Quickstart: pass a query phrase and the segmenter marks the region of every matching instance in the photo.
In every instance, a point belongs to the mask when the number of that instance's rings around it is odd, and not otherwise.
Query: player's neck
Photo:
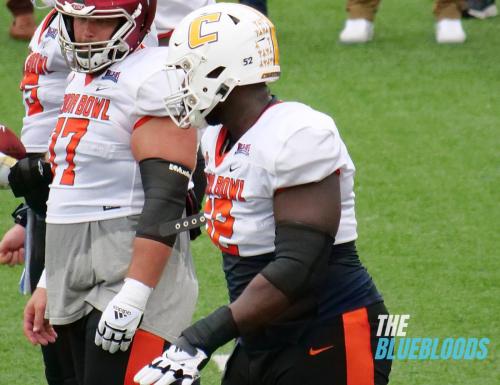
[[[223,124],[226,128],[234,141],[236,141],[242,136],[255,124],[272,100],[271,96],[266,88],[257,89],[257,92],[239,92],[237,97],[232,98],[230,108],[226,108],[226,115],[223,120]]]

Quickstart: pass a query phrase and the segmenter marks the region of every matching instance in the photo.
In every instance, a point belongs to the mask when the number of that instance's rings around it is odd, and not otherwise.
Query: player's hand
[[[105,350],[114,353],[119,350],[126,351],[129,347],[140,322],[148,299],[152,289],[138,281],[133,279],[127,278],[121,290],[110,302],[103,313],[99,322],[95,337],[95,344]]]
[[[134,377],[134,382],[144,385],[154,384],[157,385],[167,385],[175,383],[181,385],[190,385],[200,378],[200,371],[208,359],[206,354],[199,349],[193,348],[192,354],[190,354],[176,345],[171,345],[161,356],[156,358],[148,365],[142,368]]]
[[[11,229],[6,232],[3,238],[0,242],[0,264],[7,264],[11,266],[24,263],[24,247],[25,231],[24,227],[16,223]]]
[[[39,344],[44,345],[55,342],[57,335],[53,328],[45,317],[45,312],[47,301],[46,289],[38,287],[33,293],[26,306],[24,311],[23,330],[26,337],[33,345]]]

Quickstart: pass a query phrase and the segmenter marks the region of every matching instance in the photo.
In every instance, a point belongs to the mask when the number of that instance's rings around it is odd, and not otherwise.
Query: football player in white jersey
[[[70,340],[74,369],[79,384],[131,384],[133,373],[163,349],[190,322],[197,297],[197,283],[192,264],[187,233],[178,235],[165,233],[162,226],[182,216],[189,177],[195,163],[196,133],[194,129],[180,130],[168,117],[163,108],[163,98],[169,94],[164,66],[167,48],[145,48],[142,43],[153,22],[156,1],[141,0],[105,1],[96,0],[74,1],[56,1],[56,8],[60,16],[59,40],[66,59],[73,72],[70,76],[58,118],[50,138],[50,164],[54,175],[47,204],[46,271],[25,310],[25,334],[32,343],[44,343],[58,336]],[[47,320],[42,316],[46,304]]]
[[[49,136],[55,126],[63,100],[67,77],[70,72],[69,66],[62,54],[58,40],[60,17],[58,13],[51,9],[39,25],[29,44],[29,53],[25,61],[23,78],[20,87],[25,110],[21,138],[27,150],[27,157],[19,162],[11,170],[10,185],[16,196],[23,196],[29,204],[18,207],[13,214],[16,223],[4,236],[0,242],[0,255],[20,256],[17,260],[1,258],[0,263],[22,263],[26,252],[26,265],[21,282],[21,289],[26,295],[35,289],[44,267],[45,253],[45,203],[48,197],[48,185],[51,178],[50,167],[46,168],[46,178],[36,178],[39,168],[40,160],[48,152]],[[43,341],[42,350],[44,361],[46,378],[49,385],[68,385],[77,383],[74,377],[74,369],[69,365],[71,354],[64,338],[60,338],[53,344],[45,344],[49,341]],[[56,3],[52,0],[43,0],[43,3],[33,1],[35,8],[52,8]],[[147,36],[147,45],[158,46],[155,30]],[[10,252],[2,254],[6,250]]]
[[[279,53],[274,26],[264,15],[246,6],[232,3],[219,3],[192,13],[183,20],[172,35],[168,61],[173,71],[183,69],[180,91],[166,99],[167,109],[180,126],[200,125],[205,121],[216,126],[207,128],[202,141],[208,179],[205,213],[209,237],[222,250],[224,268],[231,304],[218,309],[186,329],[164,354],[139,371],[134,380],[141,384],[172,384],[182,378],[182,385],[191,384],[200,377],[200,370],[214,351],[232,339],[238,339],[222,380],[223,385],[259,384],[268,385],[362,385],[387,384],[391,361],[375,360],[373,353],[377,342],[376,329],[378,315],[387,313],[381,296],[357,255],[355,241],[357,237],[353,188],[354,166],[334,122],[329,116],[298,102],[281,102],[271,95],[266,85],[280,77]]]

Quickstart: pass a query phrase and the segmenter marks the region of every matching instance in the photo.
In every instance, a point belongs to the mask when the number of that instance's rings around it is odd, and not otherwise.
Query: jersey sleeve
[[[159,45],[158,36],[157,30],[155,25],[154,22],[151,26],[150,30],[146,35],[143,40],[143,44],[147,47],[156,47]]]
[[[31,39],[30,40],[29,46],[30,52],[36,51],[39,45],[39,41],[41,40],[43,32],[45,31],[49,22],[53,21],[55,11],[51,11],[50,13],[45,16],[41,23],[39,23]]]
[[[168,116],[168,115],[165,105],[164,99],[172,93],[178,91],[178,79],[166,70],[159,70],[150,76],[139,88],[137,93],[136,108],[136,114],[140,117],[148,116],[159,117]]]
[[[293,132],[284,143],[275,160],[276,189],[290,187],[320,181],[346,165],[347,160],[342,150],[342,142],[334,126],[331,128],[320,128],[307,126]]]

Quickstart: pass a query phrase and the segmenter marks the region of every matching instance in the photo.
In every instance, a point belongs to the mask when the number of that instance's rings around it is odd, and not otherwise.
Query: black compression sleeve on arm
[[[140,169],[145,198],[145,202],[136,233],[136,237],[151,239],[165,244],[171,247],[175,244],[176,235],[162,236],[160,229],[162,224],[181,218],[185,206],[185,202],[189,180],[192,172],[184,166],[158,158],[148,158],[139,162]]]
[[[47,208],[46,204],[49,194],[49,185],[52,181],[53,177],[50,164],[43,159],[44,154],[32,154],[18,161],[10,170],[9,177],[9,183],[13,192],[16,197],[24,197],[27,204],[39,215],[45,217]]]
[[[174,341],[175,345],[180,347],[184,350],[193,355],[195,354],[194,348],[198,348],[204,352],[208,357],[217,349],[238,336],[239,334],[236,324],[233,318],[231,310],[228,306],[222,306],[207,316],[198,321],[184,330],[178,340]]]
[[[327,266],[334,240],[332,236],[317,229],[298,223],[286,223],[276,225],[275,250],[275,260],[267,265],[260,273],[277,288],[285,294],[292,301],[307,293],[312,289],[322,283],[327,271]]]
[[[18,161],[11,169],[9,175],[9,183],[12,190],[16,197],[24,196],[28,193],[37,189],[41,186],[49,188],[48,187],[52,180],[52,174],[50,164],[44,160],[42,156],[36,157],[26,157]]]

